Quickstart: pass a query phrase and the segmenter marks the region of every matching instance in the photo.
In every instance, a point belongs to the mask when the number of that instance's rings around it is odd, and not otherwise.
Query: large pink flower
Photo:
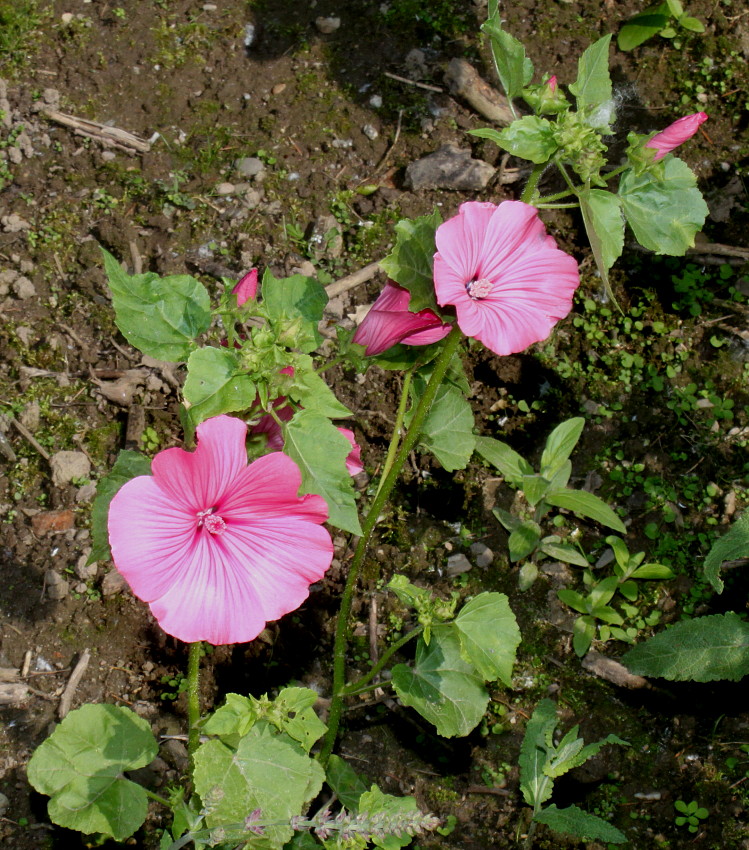
[[[468,336],[476,338],[495,353],[503,355],[519,352],[548,336],[555,323],[570,312],[574,290],[580,284],[576,260],[556,247],[553,237],[548,236],[535,208],[522,202],[506,201],[498,205],[481,202],[469,202],[462,205],[458,214],[438,227],[436,234],[437,253],[434,258],[434,277],[437,300],[440,305],[455,305],[459,328]]]
[[[657,151],[653,161],[657,161],[692,137],[703,123],[708,119],[708,115],[702,111],[678,119],[663,131],[657,134],[645,144],[645,148],[651,148]]]
[[[297,608],[308,597],[309,585],[323,577],[332,560],[333,548],[330,536],[322,525],[328,518],[324,500],[316,495],[296,496],[302,479],[296,463],[281,453],[269,454],[248,465],[245,447],[246,425],[241,420],[223,415],[207,420],[197,427],[198,446],[193,453],[175,447],[158,453],[152,463],[153,476],[139,476],[125,483],[112,500],[108,520],[110,541],[114,563],[136,595],[148,603],[164,631],[186,642],[205,640],[215,645],[251,641],[267,623]]]
[[[367,315],[357,329],[352,339],[354,343],[366,346],[365,355],[372,356],[379,354],[398,343],[410,345],[427,345],[441,340],[449,333],[451,326],[438,317],[432,310],[426,309],[416,312],[409,312],[410,291],[389,280]]]

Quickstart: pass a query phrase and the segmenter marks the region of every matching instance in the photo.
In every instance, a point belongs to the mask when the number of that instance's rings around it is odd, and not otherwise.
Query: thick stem
[[[534,166],[530,176],[521,196],[520,200],[525,203],[531,204],[540,178],[549,163],[543,163]]]
[[[191,769],[194,755],[199,743],[199,732],[197,725],[200,719],[199,676],[200,659],[202,654],[202,644],[199,640],[190,644],[189,650],[187,680],[188,680],[187,696],[188,724],[188,752],[190,757]]]
[[[436,361],[431,377],[414,413],[410,426],[401,444],[389,473],[380,487],[371,504],[366,518],[362,526],[362,535],[358,543],[351,563],[338,614],[334,646],[332,699],[328,719],[328,727],[319,756],[320,761],[325,768],[334,747],[343,708],[345,677],[345,659],[349,633],[349,618],[355,589],[361,568],[374,528],[396,482],[403,466],[416,443],[440,385],[462,338],[462,333],[456,324],[445,340],[445,344]]]

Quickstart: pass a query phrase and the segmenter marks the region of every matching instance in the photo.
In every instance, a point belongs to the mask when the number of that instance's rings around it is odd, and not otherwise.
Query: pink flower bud
[[[653,161],[657,161],[689,139],[696,133],[701,124],[709,118],[705,112],[698,112],[678,119],[663,131],[657,134],[646,143],[645,147],[657,150]]]
[[[547,82],[547,85],[551,93],[555,92],[557,88],[557,79],[555,75],[552,75]]]
[[[232,290],[232,293],[237,296],[237,302],[238,306],[242,306],[247,301],[256,297],[258,286],[258,270],[255,267],[242,277]]]

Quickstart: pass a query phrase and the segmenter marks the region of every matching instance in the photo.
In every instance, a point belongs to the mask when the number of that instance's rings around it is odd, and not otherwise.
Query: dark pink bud
[[[698,112],[678,119],[663,131],[657,134],[646,143],[645,147],[657,150],[653,161],[657,161],[689,139],[696,133],[701,124],[709,118],[705,112]]]
[[[242,306],[247,301],[256,297],[258,286],[258,270],[254,268],[242,277],[232,290],[232,293],[237,296],[237,302],[238,306]]]
[[[555,75],[551,76],[547,82],[548,87],[551,93],[555,92],[557,88],[557,79]]]

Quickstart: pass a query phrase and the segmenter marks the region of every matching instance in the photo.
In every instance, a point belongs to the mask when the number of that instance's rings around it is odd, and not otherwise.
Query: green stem
[[[531,203],[541,176],[548,165],[548,162],[536,165],[535,165],[533,169],[526,185],[522,193],[520,200],[525,203],[529,204]]]
[[[321,375],[327,370],[335,366],[346,359],[343,355],[339,355],[334,358],[314,371],[317,375]]]
[[[345,660],[349,631],[349,618],[355,589],[361,568],[373,531],[402,469],[410,453],[416,444],[425,420],[435,398],[438,389],[463,336],[457,323],[446,338],[444,346],[437,359],[430,379],[416,408],[409,428],[401,444],[391,468],[371,503],[367,516],[362,526],[362,535],[358,542],[350,567],[337,619],[334,647],[332,696],[328,720],[328,727],[319,756],[320,763],[326,767],[334,746],[342,713],[345,681]]]
[[[537,202],[535,205],[537,209],[566,209],[579,208],[580,204],[576,203],[559,204],[553,203],[545,203]]]
[[[164,798],[145,788],[143,789],[148,797],[170,809],[173,807],[170,802]]]
[[[200,719],[199,678],[200,659],[202,654],[202,642],[198,641],[189,644],[188,669],[187,678],[188,682],[187,693],[188,729],[188,750],[192,769],[192,763],[195,752],[199,744],[199,732],[197,725]]]
[[[390,646],[383,654],[379,661],[372,667],[370,671],[357,681],[347,684],[343,689],[343,695],[352,695],[372,680],[386,665],[392,656],[403,646],[412,639],[423,632],[423,627],[419,626],[408,633]]]
[[[393,431],[387,453],[377,492],[379,492],[389,473],[395,459],[403,428],[403,422],[408,402],[410,386],[415,366],[405,372],[399,405],[397,412],[395,425]]]
[[[382,682],[374,682],[355,690],[346,690],[345,695],[346,697],[357,696],[381,688],[392,686],[392,682],[388,681]]]

